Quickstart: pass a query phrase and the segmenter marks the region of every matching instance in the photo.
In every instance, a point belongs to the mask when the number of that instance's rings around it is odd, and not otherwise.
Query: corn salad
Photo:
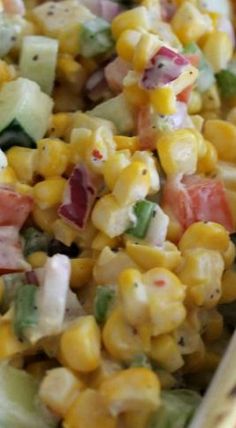
[[[20,0],[2,0],[0,14],[0,347],[0,426],[7,428],[186,428],[227,346],[236,321],[236,59],[234,2],[229,0],[208,1],[186,0],[62,0],[58,1]]]

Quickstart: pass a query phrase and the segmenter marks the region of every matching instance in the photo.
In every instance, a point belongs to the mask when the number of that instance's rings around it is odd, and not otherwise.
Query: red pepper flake
[[[154,283],[156,285],[159,287],[161,287],[165,286],[166,282],[165,284],[165,280],[155,280]]]
[[[92,154],[94,158],[94,159],[99,160],[103,159],[103,155],[101,154],[99,150],[95,149],[94,149],[92,153]]]

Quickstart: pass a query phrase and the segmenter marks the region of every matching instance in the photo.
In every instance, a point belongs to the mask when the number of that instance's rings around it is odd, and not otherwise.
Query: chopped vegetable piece
[[[109,310],[110,310],[115,298],[116,294],[114,287],[110,286],[98,286],[96,289],[96,294],[94,302],[94,312],[96,320],[100,323],[104,323],[106,320]]]
[[[38,251],[43,251],[47,252],[51,238],[45,233],[41,232],[35,228],[33,227],[29,227],[23,231],[24,243],[24,255],[27,256],[32,253]]]
[[[150,62],[150,65],[145,69],[141,80],[142,86],[146,89],[155,89],[156,87],[165,85],[171,82],[179,77],[185,67],[190,64],[189,60],[184,56],[168,48],[163,46],[159,50],[153,57]]]
[[[130,367],[144,367],[149,369],[153,369],[152,368],[149,358],[144,354],[139,354],[135,356],[130,365]]]
[[[212,221],[221,224],[230,232],[234,230],[232,215],[231,211],[222,182],[216,179],[197,176],[189,176],[182,181],[179,179],[169,179],[164,186],[163,199],[163,206],[171,211],[175,218],[181,225],[185,229],[191,224],[197,221]]]
[[[139,201],[135,204],[134,209],[134,214],[136,218],[136,222],[135,225],[127,230],[127,233],[132,235],[138,238],[144,238],[146,234],[148,227],[152,217],[153,212],[155,208],[155,204],[147,200],[142,200],[144,201]]]
[[[17,290],[15,299],[14,312],[14,328],[16,335],[20,338],[25,338],[25,331],[29,328],[37,325],[38,319],[38,314],[36,300],[37,287],[31,284],[27,284],[22,286]]]
[[[23,38],[23,42],[22,46],[20,62],[20,72],[21,76],[36,82],[40,86],[42,91],[50,95],[53,87],[55,76],[57,58],[58,48],[58,41],[54,39],[46,37],[40,36],[28,36]]]
[[[161,399],[162,399],[160,408],[157,411],[157,412],[152,416],[147,428],[187,428],[188,425],[196,409],[199,405],[201,401],[200,396],[196,392],[189,390],[181,389],[177,389],[172,391],[163,391],[161,394]]]
[[[6,83],[0,91],[0,103],[1,107],[0,112],[0,146],[2,150],[6,150],[15,145],[30,147],[35,147],[35,141],[41,138],[45,135],[48,125],[49,119],[53,105],[53,101],[45,94],[41,92],[38,85],[30,80],[22,78],[15,79],[17,80]]]
[[[206,59],[202,51],[198,46],[196,43],[192,42],[185,46],[184,51],[183,51],[186,55],[186,56],[190,58],[189,54],[193,54],[198,55],[199,59],[199,63],[198,67],[200,72],[197,81],[197,87],[200,92],[204,92],[210,88],[214,83],[215,82],[215,78],[213,70],[211,66]]]
[[[25,284],[26,284],[26,280],[25,273],[14,273],[10,274],[6,274],[1,277],[3,284],[3,299],[1,303],[1,308],[3,312],[5,312],[9,309],[10,305],[14,300],[18,289],[21,287]]]
[[[14,226],[1,226],[0,229],[0,273],[2,274],[17,271],[27,270],[30,266],[24,259],[22,251],[21,243],[19,237],[18,228]]]
[[[68,181],[64,196],[63,201],[58,210],[58,214],[67,222],[78,228],[82,229],[85,227],[93,205],[95,201],[97,193],[96,188],[94,184],[94,179],[92,175],[85,166],[81,164],[76,166],[73,170],[68,180]]]
[[[222,70],[216,75],[217,83],[220,89],[221,93],[223,97],[228,97],[235,96],[236,94],[236,73],[229,69],[225,70]]]
[[[0,186],[0,226],[9,226],[11,225],[16,227],[21,228],[28,216],[33,206],[33,201],[31,197],[26,195],[22,195],[11,189],[6,187]]]
[[[0,424],[1,428],[56,428],[58,421],[43,405],[38,398],[38,382],[29,374],[22,370],[18,370],[4,363],[2,363],[0,367],[0,394],[1,398],[0,403]]]
[[[88,21],[87,21],[81,25],[80,36],[80,52],[83,57],[89,58],[108,51],[113,47],[113,42],[111,34],[110,24],[101,18],[97,17]]]

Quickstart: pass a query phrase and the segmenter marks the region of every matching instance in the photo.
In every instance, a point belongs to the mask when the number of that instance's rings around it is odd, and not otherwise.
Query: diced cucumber
[[[36,326],[38,321],[38,312],[36,302],[37,289],[39,288],[34,285],[30,284],[26,284],[19,288],[16,293],[14,309],[14,329],[17,336],[21,339],[25,337],[25,334],[28,328]]]
[[[184,389],[177,389],[175,390],[163,391],[161,394],[161,404],[157,411],[152,415],[148,424],[147,428],[187,428],[190,421],[196,409],[200,405],[201,398],[195,391]]]
[[[14,47],[18,40],[20,34],[25,24],[25,23],[24,19],[19,16],[15,15],[7,15],[3,13],[0,13],[0,56],[1,58],[7,54]]]
[[[199,75],[197,81],[197,87],[200,92],[204,92],[206,91],[214,84],[215,80],[214,74],[213,70],[211,66],[207,61],[202,51],[198,46],[196,43],[192,42],[193,43],[190,43],[184,47],[184,53],[188,54],[198,54],[200,58],[199,69]]]
[[[116,127],[119,134],[128,134],[133,130],[134,126],[134,120],[133,115],[131,109],[126,100],[123,94],[121,94],[104,102],[98,105],[92,110],[86,113],[95,116],[112,121]]]
[[[3,293],[3,298],[1,304],[1,311],[6,312],[15,298],[17,292],[19,288],[23,286],[26,282],[25,273],[23,273],[17,272],[19,273],[15,273],[2,275],[1,280],[2,278],[4,288]]]
[[[23,231],[24,245],[24,254],[26,258],[29,254],[30,254],[37,251],[43,251],[47,252],[49,247],[49,245],[51,238],[47,234],[40,231],[33,227],[29,227]]]
[[[39,84],[43,92],[50,94],[53,88],[57,60],[58,46],[58,40],[46,37],[40,36],[27,36],[23,38],[23,40],[20,61],[20,72],[21,76],[34,81]]]
[[[133,359],[130,365],[130,367],[142,367],[150,369],[152,369],[152,366],[150,360],[147,356],[146,354],[137,354]]]
[[[0,92],[0,147],[2,150],[6,150],[15,145],[30,147],[34,147],[36,141],[44,136],[48,127],[48,123],[52,109],[53,103],[52,99],[48,96],[40,91],[39,87],[36,83],[24,78],[19,78],[14,81],[5,84]]]
[[[0,367],[0,428],[53,428],[57,426],[58,422],[54,416],[43,406],[38,396],[38,384],[33,377],[22,370],[18,370],[4,363],[2,363]]]
[[[198,6],[202,9],[206,11],[213,12],[224,15],[230,17],[232,16],[232,6],[230,0],[198,0]]]
[[[235,96],[236,94],[236,62],[232,61],[228,64],[228,68],[224,70],[222,70],[216,75],[217,83],[223,97],[228,97]]]
[[[98,323],[102,323],[106,321],[107,315],[114,301],[116,294],[114,287],[110,286],[106,285],[108,286],[98,286],[96,290],[96,294],[94,302],[94,311],[95,317]]]
[[[108,51],[112,48],[114,43],[112,37],[111,31],[110,24],[103,19],[98,17],[87,21],[81,25],[80,36],[80,52],[82,56],[88,58],[104,53]]]
[[[152,202],[146,200],[142,200],[137,202],[134,207],[134,214],[136,218],[136,224],[132,227],[127,230],[127,233],[132,235],[138,238],[144,238],[145,236],[151,220],[152,216],[154,210],[156,205]]]

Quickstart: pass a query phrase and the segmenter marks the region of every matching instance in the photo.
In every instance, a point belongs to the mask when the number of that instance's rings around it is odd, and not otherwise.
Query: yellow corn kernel
[[[147,288],[151,321],[152,336],[156,336],[165,333],[169,333],[179,326],[183,321],[186,315],[186,311],[183,304],[183,301],[185,297],[185,291],[186,287],[180,281],[176,275],[164,268],[159,268],[159,267],[150,270],[143,275],[142,279]]]
[[[210,119],[205,122],[204,129],[204,137],[212,143],[215,147],[217,151],[220,160],[231,162],[236,162],[236,126],[230,123],[223,120],[214,119]],[[224,144],[221,144],[223,140]]]
[[[203,125],[204,121],[203,117],[200,115],[191,115],[191,119],[195,128],[198,132],[202,132]]]
[[[187,130],[177,130],[171,133],[166,134],[160,137],[157,143],[157,148],[160,159],[161,164],[164,170],[167,175],[180,174],[191,174],[196,171],[198,156],[198,145],[197,140],[194,134],[186,129]]]
[[[90,219],[89,218],[84,228],[80,230],[78,230],[78,235],[75,242],[78,246],[83,248],[85,251],[85,249],[89,250],[89,255],[91,252],[91,245],[97,231],[96,230]]]
[[[149,191],[150,187],[150,176],[149,172],[146,167],[146,165],[142,162],[134,161],[122,171],[116,182],[113,190],[113,194],[117,201],[121,206],[128,205],[146,197]]]
[[[78,236],[78,231],[74,228],[68,224],[66,223],[61,219],[57,219],[53,224],[52,227],[53,233],[55,238],[67,246],[69,246],[75,241],[77,236]]]
[[[116,135],[114,137],[114,142],[115,140],[117,150],[128,150],[132,153],[133,153],[137,150],[138,150],[139,145],[139,141],[137,136],[130,137],[126,136]]]
[[[73,118],[71,114],[67,113],[64,113],[60,112],[62,113],[57,113],[53,115],[52,114],[50,126],[48,132],[50,138],[61,138],[67,140],[68,134],[71,127]]]
[[[149,33],[143,33],[135,49],[133,57],[133,62],[132,60],[134,70],[138,71],[139,72],[143,71],[147,66],[149,62],[149,61],[153,56],[160,48],[163,44],[157,35],[156,35]]]
[[[102,232],[98,232],[94,239],[93,239],[91,247],[94,250],[100,251],[104,249],[107,246],[111,248],[113,248],[117,247],[118,243],[118,239],[116,238],[111,238]]]
[[[1,85],[12,80],[16,77],[16,71],[13,65],[10,65],[6,62],[2,60],[0,60],[0,85]]]
[[[90,258],[86,257],[85,258],[79,257],[81,258],[75,258],[70,260],[71,262],[71,271],[70,282],[70,286],[75,289],[79,288],[87,284],[91,278],[92,276],[92,272],[94,264],[94,260]]]
[[[9,166],[6,167],[0,170],[0,184],[12,184],[17,182],[17,177],[15,172],[13,168]]]
[[[26,371],[32,375],[37,381],[42,381],[45,376],[47,371],[54,368],[55,366],[55,361],[51,360],[46,360],[44,361],[39,361],[33,362],[27,365],[26,367]]]
[[[52,177],[38,183],[34,186],[33,190],[34,200],[37,205],[42,209],[47,209],[59,204],[62,200],[66,183],[65,179],[61,177]]]
[[[139,86],[138,82],[132,80],[128,80],[128,78],[123,80],[123,92],[126,99],[130,104],[137,107],[141,107],[144,104],[148,103],[148,95],[147,91]]]
[[[87,129],[91,131],[95,131],[100,128],[104,128],[104,127],[113,134],[115,130],[115,126],[114,125],[111,121],[97,117],[88,115],[88,114],[79,111],[79,112],[74,113],[73,117],[73,121],[72,128],[82,128]]]
[[[57,212],[57,208],[53,207],[54,208],[44,209],[44,210],[38,207],[39,206],[34,206],[32,213],[35,224],[42,230],[47,233],[52,234],[53,233],[52,228],[52,226],[55,221],[58,217]]]
[[[92,131],[86,128],[74,128],[71,133],[70,144],[68,145],[69,147],[70,157],[70,161],[72,164],[76,164],[85,159],[85,155],[87,149],[91,143],[92,139]]]
[[[106,349],[113,358],[123,361],[130,361],[138,354],[142,353],[143,350],[141,341],[138,335],[134,332],[132,327],[128,323],[125,319],[121,309],[117,307],[110,315],[107,320],[103,329],[102,337],[104,345]]]
[[[44,138],[46,139],[39,140],[37,144],[38,150],[37,168],[37,172],[41,175],[46,178],[50,177],[59,176],[65,172],[68,165],[69,159],[69,146],[60,139],[56,139]]]
[[[176,371],[184,365],[184,361],[177,344],[174,338],[170,334],[165,334],[152,339],[151,344],[151,348],[150,355],[153,360],[158,363],[159,366],[165,369],[171,373]]]
[[[146,428],[150,419],[151,413],[149,410],[145,411],[140,410],[138,411],[133,411],[125,412],[121,417],[121,423],[123,428]]]
[[[220,338],[223,332],[223,324],[224,324],[222,315],[216,310],[213,310],[208,312],[207,323],[206,328],[204,332],[204,340],[207,342],[213,342]]]
[[[141,6],[140,6],[124,12],[115,17],[112,22],[112,33],[116,40],[125,30],[147,30],[147,32],[150,28],[150,23],[147,9],[145,7]]]
[[[220,299],[220,303],[230,303],[236,300],[236,271],[233,269],[228,269],[223,273],[222,282],[222,294]]]
[[[33,187],[30,186],[26,184],[20,182],[16,182],[14,187],[16,191],[23,195],[31,196],[33,199]]]
[[[221,355],[220,355],[217,353],[212,351],[206,350],[204,361],[203,370],[214,372],[217,368],[219,364],[221,361]]]
[[[182,227],[178,220],[176,219],[170,210],[167,209],[169,208],[164,207],[163,208],[165,212],[169,217],[169,222],[166,239],[172,242],[178,242],[184,232]]]
[[[51,411],[55,413],[61,417],[65,416],[67,411],[79,394],[84,387],[83,383],[68,369],[64,367],[59,367],[48,371],[41,384],[39,390],[39,397],[43,402]]]
[[[123,207],[118,204],[114,196],[109,194],[100,198],[97,202],[93,210],[92,215],[92,221],[95,227],[99,230],[106,234],[108,237],[113,238],[122,234],[127,230],[130,225],[131,220],[133,213],[131,205]]]
[[[202,109],[203,104],[201,95],[198,91],[194,90],[191,93],[190,98],[188,104],[188,113],[191,114],[195,114],[199,113]]]
[[[125,251],[121,250],[117,251],[112,251],[109,247],[105,247],[101,252],[97,259],[94,267],[93,274],[95,281],[99,284],[109,284],[116,283],[120,274],[124,269],[131,268],[136,268],[137,266]]]
[[[27,258],[27,260],[30,264],[32,268],[33,269],[41,267],[45,265],[47,258],[47,253],[42,251],[38,251],[31,253]]]
[[[206,142],[201,132],[194,128],[189,129],[187,130],[189,131],[194,135],[197,142],[198,148],[198,157],[201,158],[205,155],[207,151]]]
[[[7,152],[8,165],[13,168],[16,174],[18,179],[23,183],[32,184],[33,179],[36,171],[36,165],[38,153],[38,150],[28,148],[24,147],[15,146],[10,148]]]
[[[145,286],[142,281],[141,273],[135,269],[124,269],[119,276],[119,288],[118,288],[124,315],[127,320],[131,325],[136,326],[142,324],[146,321],[148,321],[149,310],[148,305],[148,301]]]
[[[104,164],[102,171],[103,173],[105,182],[109,189],[112,191],[117,180],[122,171],[130,164],[130,153],[127,149],[123,151],[118,151],[111,155]]]
[[[207,14],[202,14],[196,6],[188,1],[185,1],[177,10],[172,20],[172,26],[176,34],[182,43],[186,44],[197,41],[201,37],[212,29],[211,20]]]
[[[218,163],[218,159],[217,152],[213,144],[206,140],[205,139],[206,151],[206,152],[204,156],[198,159],[197,170],[200,173],[209,173],[216,170]]]
[[[221,225],[217,223],[211,222],[204,223],[200,221],[192,224],[188,228],[184,233],[179,243],[179,248],[182,252],[186,250],[200,247],[221,252],[225,252],[228,248],[230,241],[229,234],[225,228]]]
[[[217,110],[221,107],[221,100],[218,88],[216,84],[213,84],[208,90],[203,93],[202,98],[203,105],[204,111],[208,111]]]
[[[104,380],[108,379],[113,373],[116,373],[122,370],[122,365],[117,362],[117,361],[110,359],[108,359],[105,355],[105,358],[102,358],[101,364],[99,368],[95,371],[91,373],[87,379],[90,388],[91,387],[97,389],[101,384]]]
[[[171,389],[177,385],[176,377],[167,371],[163,369],[156,369],[156,372],[158,376],[161,385],[161,389],[167,389],[167,390]]]
[[[234,125],[236,125],[236,107],[233,107],[229,112],[227,116],[226,120]]]
[[[229,245],[226,251],[222,254],[224,261],[225,265],[225,269],[228,269],[233,263],[235,259],[236,255],[236,248],[233,242],[231,240],[229,244]]]
[[[63,428],[116,428],[116,419],[109,413],[107,405],[104,399],[99,392],[91,389],[87,389],[81,392],[77,399],[73,402],[65,416],[63,424]]]
[[[170,115],[175,113],[176,111],[176,99],[175,94],[171,86],[166,86],[164,87],[160,87],[149,91],[149,96],[150,102],[158,113],[162,115]]]
[[[152,153],[152,152],[146,150],[144,151],[138,151],[138,150],[133,154],[132,159],[132,161],[139,161],[144,163],[145,164],[150,175],[150,188],[149,193],[156,193],[160,188],[160,180],[158,170],[158,165]]]
[[[191,85],[194,84],[197,78],[199,73],[198,69],[191,65],[187,65],[184,69],[182,73],[174,80],[170,83],[170,87],[173,91],[175,95],[179,94],[185,89]]]
[[[206,354],[206,350],[203,341],[200,341],[200,344],[199,349],[191,354],[185,356],[185,361],[184,372],[187,373],[199,373],[197,372],[203,371],[202,370],[204,366]]]
[[[102,126],[93,132],[92,136],[91,141],[85,152],[85,161],[91,170],[97,173],[101,173],[105,162],[115,151],[116,146],[113,138],[112,132],[104,126]]]
[[[73,86],[76,92],[76,93],[80,93],[81,90],[85,82],[86,78],[86,73],[85,69],[82,65],[82,64],[75,60],[71,55],[67,54],[59,54],[57,64],[57,77],[61,80],[65,82],[67,82]]]
[[[141,244],[135,243],[137,242],[128,241],[126,245],[126,251],[129,255],[142,269],[147,270],[152,269],[156,267],[162,267],[166,268],[170,270],[174,270],[179,264],[181,259],[181,255],[176,246],[171,242],[165,241],[162,247]]]
[[[160,383],[155,373],[149,369],[145,368],[129,368],[131,369],[123,370],[110,376],[110,378],[104,381],[100,387],[100,391],[108,405],[110,413],[115,416],[125,411],[140,410],[156,410],[160,403]]]
[[[233,54],[233,45],[227,33],[222,31],[214,31],[209,34],[203,47],[203,51],[206,58],[212,67],[215,73],[216,73],[223,69],[227,68],[227,65]]]
[[[221,179],[224,183],[225,188],[229,189],[230,190],[236,191],[236,170],[235,165],[230,163],[226,162],[219,161],[217,165],[217,174]]]
[[[13,331],[12,328],[11,324],[8,322],[2,322],[0,325],[0,334],[1,338],[0,351],[0,360],[6,359],[11,357],[15,355],[15,354],[22,353],[27,347],[28,346],[19,341],[18,340]]]
[[[69,327],[62,335],[60,341],[60,349],[62,357],[70,369],[86,373],[95,370],[99,366],[101,361],[100,348],[101,347],[100,340],[100,332],[93,315],[87,315],[79,318],[77,322]]]
[[[129,29],[127,29],[121,33],[117,41],[116,46],[117,53],[120,57],[126,61],[131,62],[132,62],[133,57],[135,49],[140,39],[142,34],[140,31]]]
[[[218,251],[211,250],[203,248],[195,248],[193,249],[185,250],[183,260],[183,262],[178,271],[178,276],[183,283],[187,285],[187,289],[186,300],[189,305],[193,303],[198,306],[202,306],[208,308],[213,308],[219,301],[221,294],[221,280],[224,268],[223,258]]]

